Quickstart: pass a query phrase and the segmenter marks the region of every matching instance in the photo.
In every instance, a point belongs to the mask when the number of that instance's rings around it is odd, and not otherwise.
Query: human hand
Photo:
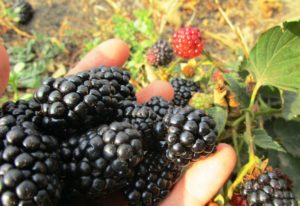
[[[204,205],[211,199],[212,199],[225,182],[231,173],[235,165],[236,161],[235,153],[231,146],[224,144],[218,145],[216,153],[207,158],[202,159],[192,164],[188,170],[185,173],[179,182],[175,185],[173,189],[166,199],[161,202],[158,206],[199,206]],[[129,56],[129,49],[126,43],[117,39],[112,39],[104,42],[87,54],[74,68],[70,70],[68,74],[72,74],[102,65],[109,66],[122,66]],[[167,82],[158,80],[153,82],[147,87],[141,90],[137,95],[138,102],[142,103],[154,96],[161,96],[168,100],[172,100],[174,93],[172,86]],[[8,58],[5,52],[4,48],[0,47],[0,95],[7,83],[9,69]],[[126,202],[118,195],[114,195],[106,199],[104,205],[125,206]]]
[[[200,206],[205,204],[214,197],[214,196],[223,185],[231,173],[236,163],[236,156],[232,147],[226,144],[218,145],[216,153],[211,155],[208,158],[202,159],[192,164],[190,168],[185,173],[179,182],[175,186],[168,196],[159,206]],[[104,42],[94,49],[69,72],[71,74],[86,70],[100,65],[111,66],[123,66],[129,55],[129,48],[122,40],[113,39]],[[137,95],[138,102],[142,103],[148,100],[153,96],[161,96],[168,100],[172,100],[174,93],[172,86],[167,82],[158,80],[153,82],[147,87],[141,90]],[[125,206],[126,202],[117,194],[107,198],[105,201],[104,205]]]

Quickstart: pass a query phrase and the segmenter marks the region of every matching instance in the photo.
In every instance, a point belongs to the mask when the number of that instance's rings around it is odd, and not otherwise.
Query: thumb
[[[226,144],[220,144],[217,148],[217,152],[209,157],[196,162],[189,168],[180,180],[175,186],[169,195],[159,206],[200,206],[204,205],[215,196],[215,195],[227,180],[235,166],[236,160],[236,155],[233,148]]]

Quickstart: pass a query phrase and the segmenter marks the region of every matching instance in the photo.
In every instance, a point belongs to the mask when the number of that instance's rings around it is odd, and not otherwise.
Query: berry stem
[[[255,155],[254,148],[254,139],[252,135],[252,127],[253,105],[254,107],[256,97],[259,89],[261,85],[257,83],[254,88],[252,93],[249,106],[247,110],[246,111],[246,127],[245,136],[248,144],[249,158],[249,162],[254,159]]]
[[[227,196],[230,200],[231,199],[236,187],[242,183],[244,177],[255,164],[260,161],[257,157],[254,156],[254,159],[250,161],[245,165],[244,166],[233,183],[230,186],[227,192]]]
[[[246,127],[245,136],[248,146],[249,158],[249,162],[254,159],[255,155],[254,148],[254,138],[253,138],[251,130],[252,126],[252,122],[251,113],[248,111],[246,111]]]

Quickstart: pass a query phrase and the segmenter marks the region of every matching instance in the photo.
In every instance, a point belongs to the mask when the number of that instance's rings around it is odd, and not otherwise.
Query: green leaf
[[[284,91],[283,94],[283,108],[282,117],[288,120],[290,120],[300,115],[300,94],[298,93],[291,92],[287,91]]]
[[[228,115],[228,111],[219,106],[215,106],[207,110],[207,113],[215,120],[216,124],[216,128],[218,132],[218,135],[220,135],[224,129],[224,128],[226,124]]]
[[[253,133],[255,140],[255,144],[260,147],[264,149],[270,149],[282,152],[286,152],[285,150],[279,143],[272,139],[272,137],[268,135],[268,134],[265,130],[261,129],[255,129],[254,128]]]
[[[255,78],[258,86],[267,85],[271,85],[279,88],[284,90],[295,91],[300,91],[300,33],[299,35],[300,27],[300,21],[296,22],[289,22],[285,23],[283,28],[279,26],[274,27],[270,29],[261,35],[255,47],[251,50],[249,59],[247,65],[247,69]]]
[[[241,104],[244,108],[248,106],[250,101],[250,97],[248,96],[246,92],[246,88],[244,84],[243,84],[237,80],[237,77],[235,77],[231,74],[223,74],[224,76],[225,81],[229,84],[230,90],[235,94],[237,99]]]
[[[300,149],[299,151],[300,145],[300,126],[299,128],[300,122],[298,121],[294,121],[296,120],[291,121],[287,121],[283,119],[277,119],[274,123],[273,129],[275,134],[278,139],[290,154],[296,157],[300,158]]]

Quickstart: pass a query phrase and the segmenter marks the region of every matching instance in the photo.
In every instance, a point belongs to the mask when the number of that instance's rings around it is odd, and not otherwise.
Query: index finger
[[[110,39],[108,40],[103,42],[95,48],[88,53],[75,67],[68,72],[69,76],[71,74],[75,74],[79,72],[89,70],[96,67],[101,66],[115,66],[120,67],[125,63],[129,56],[129,46],[123,41],[119,39]]]
[[[8,54],[7,54],[5,49],[1,44],[0,47],[0,96],[1,96],[5,89],[7,85],[9,77],[9,70],[10,72],[9,61]]]

